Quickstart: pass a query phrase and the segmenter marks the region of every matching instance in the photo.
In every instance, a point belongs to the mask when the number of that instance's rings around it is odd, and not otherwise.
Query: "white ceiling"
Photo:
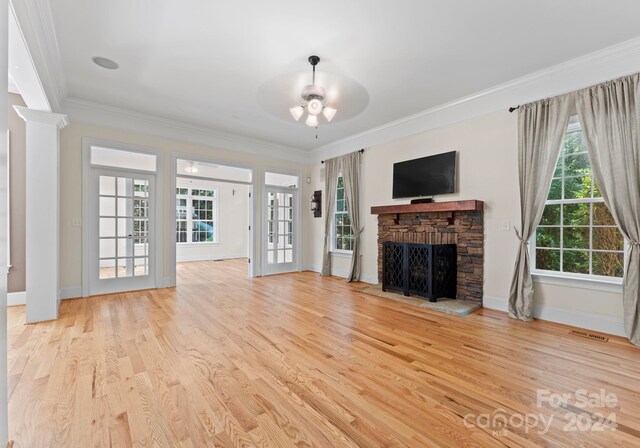
[[[312,2],[303,0],[258,1],[163,0],[50,0],[69,96],[142,112],[293,147],[310,150],[329,143],[640,35],[640,2],[633,0],[540,0],[532,1],[496,0],[361,0]],[[311,74],[306,58],[311,54],[320,55],[319,75],[331,81],[338,110],[334,123],[320,127],[317,141],[314,130],[289,118],[287,109]],[[120,70],[105,70],[93,64],[90,57],[100,55],[119,62]]]

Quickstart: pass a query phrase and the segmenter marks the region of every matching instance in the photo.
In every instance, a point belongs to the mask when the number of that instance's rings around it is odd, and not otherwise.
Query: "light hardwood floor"
[[[359,293],[364,284],[347,284],[338,278],[323,278],[308,272],[248,280],[244,261],[181,263],[178,289],[155,290],[63,301],[59,321],[24,326],[24,306],[9,309],[10,435],[18,447],[197,447],[220,446],[318,447],[591,446],[640,446],[640,351],[621,338],[612,338],[605,344],[568,335],[569,327],[539,321],[528,323],[511,320],[503,313],[483,310],[462,319]],[[566,415],[581,411],[571,404],[566,409],[535,405],[538,388],[566,394],[581,388],[594,393],[602,388],[618,397],[613,409],[588,409],[595,423],[598,411],[616,414],[617,430],[565,432]],[[507,433],[492,433],[491,428],[466,427],[464,416],[497,413],[515,416]],[[540,434],[541,426],[530,429],[519,428],[519,414],[553,416],[550,431]]]

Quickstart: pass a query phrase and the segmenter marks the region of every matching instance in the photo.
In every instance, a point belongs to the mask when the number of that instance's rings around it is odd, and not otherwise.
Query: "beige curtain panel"
[[[360,214],[360,180],[361,152],[359,151],[341,157],[341,162],[342,174],[345,191],[345,195],[350,222],[350,226],[354,236],[352,250],[352,257],[350,271],[346,281],[350,282],[359,281],[361,274],[361,254],[360,235],[362,232]]]
[[[325,197],[324,201],[325,205],[324,215],[325,221],[325,232],[323,254],[323,259],[321,273],[322,276],[331,276],[331,257],[330,253],[331,247],[331,231],[333,222],[337,187],[337,180],[340,168],[339,164],[340,162],[338,158],[334,158],[325,161]]]
[[[562,96],[521,106],[518,113],[518,160],[521,213],[520,231],[515,233],[520,240],[509,297],[509,315],[514,318],[525,320],[532,320],[533,298],[533,284],[530,269],[528,242],[541,219],[556,163],[561,149],[561,143],[567,128],[573,103],[571,96]]]
[[[598,85],[578,92],[576,96],[576,104],[595,179],[604,200],[622,233],[630,244],[625,263],[623,286],[624,324],[626,333],[633,344],[640,345],[640,205],[640,75],[636,74]]]

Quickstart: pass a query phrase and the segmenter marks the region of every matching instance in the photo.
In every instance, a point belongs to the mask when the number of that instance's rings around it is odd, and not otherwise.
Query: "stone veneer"
[[[483,217],[483,211],[448,212],[382,214],[378,215],[378,280],[382,284],[382,266],[383,242],[400,242],[426,244],[457,244],[457,299],[472,301],[482,304],[483,290],[483,260],[484,256],[483,245],[484,240]]]

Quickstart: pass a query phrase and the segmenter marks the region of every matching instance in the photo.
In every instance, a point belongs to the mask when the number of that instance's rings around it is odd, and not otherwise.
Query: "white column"
[[[14,106],[17,114],[26,121],[26,301],[26,323],[57,319],[59,299],[59,131],[68,124],[67,115],[33,110],[25,107]]]
[[[6,166],[7,144],[7,131],[8,125],[7,116],[8,110],[7,106],[8,96],[7,89],[3,88],[0,91],[0,115],[0,407],[0,445],[5,446],[8,441],[7,359],[7,312],[6,307],[7,281],[5,273],[7,268],[6,249],[7,240],[6,217],[7,209],[6,191],[8,167]],[[8,80],[8,1],[0,1],[0,86],[3,87]]]

